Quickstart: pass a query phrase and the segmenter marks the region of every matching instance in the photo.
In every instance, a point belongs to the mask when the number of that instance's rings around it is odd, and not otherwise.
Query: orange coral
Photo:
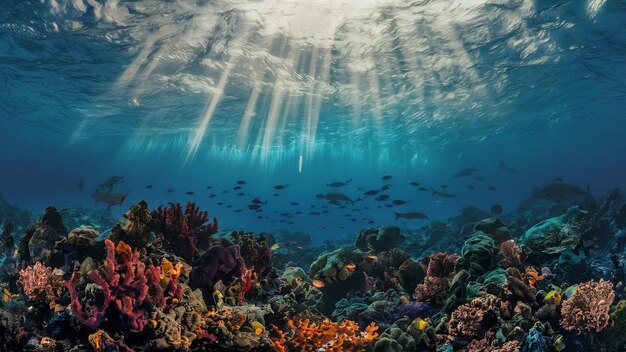
[[[324,320],[318,323],[312,323],[309,319],[303,320],[296,319],[288,322],[287,326],[293,330],[293,336],[286,338],[283,332],[275,326],[272,326],[277,335],[273,339],[274,347],[280,352],[285,352],[291,350],[297,350],[303,352],[311,352],[319,350],[321,348],[328,352],[363,351],[366,346],[374,341],[378,336],[378,327],[375,323],[371,323],[364,331],[360,332],[357,324],[353,321],[347,320],[337,323],[328,320]]]

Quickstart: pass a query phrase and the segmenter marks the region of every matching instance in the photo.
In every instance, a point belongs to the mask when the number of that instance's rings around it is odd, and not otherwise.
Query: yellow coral
[[[115,252],[119,255],[124,255],[128,257],[131,257],[132,255],[132,250],[130,246],[123,241],[120,241],[115,248]]]
[[[265,329],[264,325],[257,321],[254,321],[250,323],[250,324],[254,330],[255,334],[260,335],[265,331]]]
[[[544,302],[551,302],[558,306],[559,306],[562,300],[562,298],[560,292],[557,290],[551,290],[546,294],[544,298]]]

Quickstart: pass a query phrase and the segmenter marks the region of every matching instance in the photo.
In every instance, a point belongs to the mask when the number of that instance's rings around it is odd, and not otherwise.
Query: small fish
[[[492,191],[496,191],[496,188],[493,186],[488,186],[488,190]]]
[[[417,317],[414,321],[418,330],[420,331],[424,331],[428,326],[428,318],[424,319]]]
[[[466,185],[466,188],[472,190],[473,190],[476,188],[472,185]]]
[[[385,191],[391,188],[391,185],[389,184],[385,184],[381,189],[381,191]]]
[[[354,271],[356,269],[356,265],[352,263],[348,264],[347,264],[343,267],[346,268],[347,270]]]
[[[314,287],[318,288],[322,288],[326,285],[324,281],[317,279],[313,279],[312,282],[311,282]]]
[[[243,188],[240,186],[236,186],[231,189],[233,190],[240,190]]]
[[[278,243],[276,243],[274,244],[270,247],[271,252],[272,251],[274,251],[280,248],[280,245]]]
[[[258,205],[263,204],[267,204],[267,202],[262,202],[259,198],[255,198],[251,200],[251,204],[256,204]]]
[[[304,250],[304,247],[300,246],[297,246],[296,249],[300,250]]]
[[[364,257],[368,260],[373,261],[375,261],[379,258],[375,255],[367,255],[369,256]]]
[[[401,218],[406,219],[428,219],[428,216],[422,213],[416,212],[400,213],[394,212],[395,218],[396,220]]]
[[[239,193],[237,193],[236,196],[243,196],[246,194],[242,192]]]
[[[354,201],[349,197],[341,193],[335,192],[334,193],[322,194],[315,195],[317,199],[325,199],[330,202],[333,201],[341,201],[346,202],[354,205]]]
[[[244,180],[238,180],[236,183],[236,184],[241,185],[247,184],[246,183],[246,181]]]
[[[261,205],[259,204],[249,204],[247,207],[251,210],[257,210],[261,208]]]
[[[276,190],[280,190],[284,189],[288,186],[290,185],[288,184],[284,184],[286,185],[277,185],[273,187]]]
[[[377,201],[385,201],[390,198],[389,197],[388,195],[381,195],[374,199]]]
[[[369,196],[373,196],[379,193],[379,191],[377,190],[372,190],[365,192],[364,195]]]
[[[210,189],[213,187],[210,185],[206,187],[206,189]]]
[[[447,189],[448,187],[448,186],[444,184],[444,185],[439,186],[444,189]]]
[[[395,206],[392,204],[386,204],[385,207],[387,208],[391,208]]]
[[[445,198],[456,198],[456,197],[455,193],[449,193],[433,190],[435,189],[431,188],[433,197],[434,196],[439,196]]]
[[[76,186],[79,192],[82,193],[84,186],[84,182],[81,180],[76,183]]]
[[[397,200],[393,200],[392,203],[396,205],[403,205],[409,202],[407,201],[401,200],[399,199],[395,199]]]
[[[312,212],[308,213],[311,215],[318,216],[322,214],[318,212],[317,212]]]
[[[145,189],[146,188],[147,189],[151,189],[153,186],[151,183],[150,185],[146,185]]]
[[[496,204],[491,207],[490,212],[494,215],[498,215],[502,213],[503,211],[503,207],[501,205],[497,204]]]
[[[194,195],[194,192],[192,191],[188,191],[184,194],[189,195]]]
[[[218,202],[217,205],[220,206],[224,204],[223,202]]]
[[[170,193],[175,192],[175,189],[170,189],[166,190],[166,193]]]
[[[502,161],[501,160],[497,166],[497,168],[505,172],[506,173],[513,175],[520,174],[520,172],[513,168],[507,165]]]
[[[425,192],[429,190],[428,188],[424,187],[420,187],[419,190],[423,192]]]
[[[232,206],[234,205],[228,205],[225,207],[230,208],[234,207]]]
[[[235,212],[238,213],[242,212],[242,209],[236,209]]]
[[[381,179],[386,181],[392,179],[392,175],[386,175],[381,178]]]
[[[334,188],[346,186],[348,184],[353,180],[351,179],[349,179],[344,182],[338,182],[340,181],[329,183],[331,184],[325,184],[329,187],[333,187]]]
[[[216,194],[211,194],[210,193],[209,198],[213,198],[216,197]]]
[[[413,186],[417,187],[421,185],[417,182],[410,182],[410,185]]]
[[[466,168],[460,171],[453,176],[458,178],[462,177],[465,177],[472,176],[472,175],[480,170],[474,167],[469,167],[471,168]]]
[[[228,192],[228,190],[224,190],[220,193],[225,194],[229,193]]]

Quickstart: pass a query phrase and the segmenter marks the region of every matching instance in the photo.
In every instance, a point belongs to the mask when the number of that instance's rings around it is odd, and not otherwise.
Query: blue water
[[[419,211],[434,219],[446,219],[468,205],[487,210],[496,203],[511,211],[542,183],[560,176],[599,197],[615,187],[626,187],[626,4],[620,0],[559,1],[502,0],[406,1],[243,1],[0,1],[0,194],[20,207],[38,212],[48,205],[104,209],[89,194],[109,175],[124,175],[124,182],[114,190],[130,194],[121,206],[111,208],[116,217],[141,198],[154,207],[169,202],[194,201],[220,219],[221,228],[305,230],[322,238],[353,233],[371,221],[377,225],[422,226],[424,220],[394,220],[393,212]],[[336,189],[357,200],[364,192],[390,183],[389,197],[410,202],[390,209],[371,197],[342,209],[314,197],[334,190],[324,184],[352,179],[348,186]],[[440,199],[409,184],[418,181],[422,186],[455,193],[457,199]],[[474,165],[485,180],[452,177],[460,170]],[[266,202],[262,219],[245,207],[255,196]],[[501,161],[521,172],[513,176],[495,167]],[[236,180],[247,180],[240,198],[232,191]],[[304,212],[282,223],[280,212]],[[288,187],[276,193],[272,186],[288,183]],[[391,181],[380,180],[383,175],[393,175]],[[85,183],[81,193],[75,185]]]

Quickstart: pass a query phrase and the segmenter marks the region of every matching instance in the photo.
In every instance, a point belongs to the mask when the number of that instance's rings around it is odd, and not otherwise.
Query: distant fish
[[[246,181],[244,180],[238,180],[236,183],[236,184],[241,185],[247,184],[246,183]]]
[[[209,185],[209,186],[206,187],[206,189],[210,189],[213,187]]]
[[[261,205],[255,204],[249,204],[247,207],[251,210],[256,210],[261,208]]]
[[[374,224],[376,223],[372,220],[371,220],[366,223],[370,224]]]
[[[240,186],[236,186],[231,189],[233,190],[240,190],[243,188]]]
[[[386,175],[382,177],[383,178],[381,179],[386,181],[392,179],[392,175]]]
[[[317,212],[312,212],[308,213],[311,215],[318,216],[322,214],[318,212]]]
[[[381,195],[374,199],[377,201],[385,201],[389,199],[389,196],[387,195]]]
[[[288,186],[290,185],[288,183],[284,185],[277,185],[273,187],[276,190],[281,190],[287,187]]]
[[[484,177],[480,176],[474,176],[473,178],[479,181],[483,181],[485,180]]]
[[[396,205],[403,205],[409,202],[407,201],[401,200],[399,199],[395,199],[397,200],[393,200],[392,203]]]
[[[332,192],[334,193],[320,194],[316,195],[317,200],[318,199],[325,199],[329,201],[329,202],[334,201],[342,201],[347,202],[351,204],[354,204],[354,202],[351,198],[344,194],[336,192]]]
[[[210,193],[209,198],[213,198],[216,197],[216,194],[211,194]]]
[[[497,166],[497,168],[509,174],[520,174],[520,172],[513,168],[507,165],[502,161],[500,161]]]
[[[175,189],[170,189],[166,190],[166,193],[170,193],[175,192]]]
[[[424,187],[420,187],[419,190],[423,192],[425,192],[429,190],[428,188]]]
[[[242,212],[242,209],[236,209],[235,212],[237,213]]]
[[[396,221],[398,219],[428,219],[428,216],[422,213],[417,212],[413,212],[403,213],[394,212],[395,217]]]
[[[466,168],[460,171],[453,176],[458,178],[462,177],[467,177],[472,175],[480,170],[474,167],[469,167],[471,168]]]
[[[391,208],[395,206],[392,204],[386,204],[385,207],[387,208]]]
[[[125,177],[121,176],[110,176],[99,186],[103,188],[107,188],[110,190],[115,186],[123,182]]]
[[[273,194],[273,197],[278,197],[279,195],[280,194],[277,193]]]
[[[243,196],[246,194],[242,192],[239,193],[237,193],[236,196]]]
[[[151,184],[147,185],[145,187],[146,189],[150,189],[154,186]]]
[[[187,195],[194,195],[194,192],[192,191],[188,191],[184,193]]]
[[[496,191],[496,188],[493,186],[488,186],[488,190],[492,191]]]
[[[300,204],[297,202],[291,202],[290,204],[294,206],[298,206]]]
[[[217,205],[220,206],[224,204],[223,202],[218,202]]]
[[[325,184],[329,187],[333,187],[334,188],[346,186],[348,184],[353,180],[351,179],[349,179],[344,182],[339,182],[339,181],[328,184]]]
[[[439,196],[443,198],[456,198],[456,197],[455,193],[450,193],[439,191],[437,191],[432,188],[431,188],[433,197],[434,196]]]
[[[497,204],[496,204],[491,207],[490,212],[494,215],[498,215],[502,213],[503,211],[503,207],[501,205]]]
[[[228,192],[227,190],[224,190],[220,193],[225,194],[229,193]]]
[[[78,189],[79,193],[82,193],[84,186],[84,182],[81,180],[76,183],[76,188]]]
[[[372,196],[377,194],[380,192],[377,190],[372,190],[365,192],[364,195],[368,196]]]
[[[385,184],[381,189],[381,191],[385,191],[391,188],[391,185],[389,184]]]
[[[96,203],[101,202],[107,204],[107,209],[109,209],[113,206],[122,205],[127,196],[129,191],[125,193],[113,192],[103,192],[95,191],[90,195],[94,198]]]
[[[256,204],[258,205],[263,204],[267,204],[267,202],[264,202],[259,199],[259,198],[255,198],[251,200],[251,204]]]
[[[439,186],[444,189],[447,189],[448,187],[448,186],[444,184],[444,185]]]
[[[418,187],[420,184],[417,182],[410,182],[410,185],[413,186]]]
[[[232,208],[234,206],[230,205],[225,206],[228,208]]]
[[[466,185],[466,188],[472,190],[473,190],[476,188],[472,185]]]

